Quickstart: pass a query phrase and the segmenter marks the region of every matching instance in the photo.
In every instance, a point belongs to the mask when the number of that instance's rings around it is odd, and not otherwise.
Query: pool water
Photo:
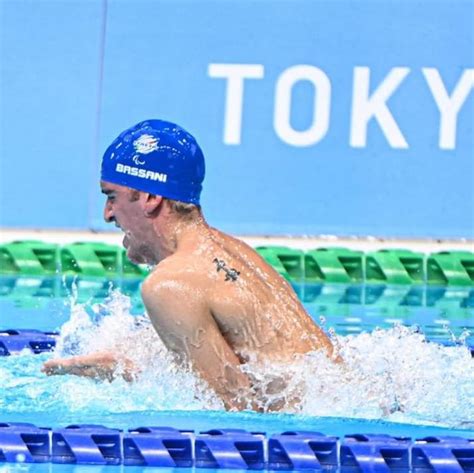
[[[309,356],[302,365],[292,367],[296,386],[306,386],[302,404],[298,410],[275,414],[260,414],[252,412],[225,412],[220,403],[191,373],[180,373],[159,346],[155,351],[150,348],[156,341],[152,332],[135,332],[137,316],[143,312],[139,294],[140,280],[115,281],[57,278],[5,278],[0,278],[0,330],[30,328],[47,331],[62,329],[58,349],[65,355],[114,345],[131,352],[141,345],[146,346],[142,357],[150,356],[153,362],[138,383],[130,384],[119,378],[110,383],[69,376],[47,377],[40,372],[41,364],[54,354],[48,353],[0,357],[0,421],[31,422],[39,426],[58,427],[70,424],[90,423],[125,429],[148,425],[159,425],[198,431],[229,427],[277,434],[286,430],[309,430],[337,436],[358,433],[381,433],[418,438],[430,435],[458,435],[471,438],[474,434],[474,361],[467,346],[474,345],[474,288],[446,288],[386,286],[296,285],[295,289],[311,316],[329,332],[352,370],[347,379],[327,366],[317,354]],[[66,465],[0,465],[0,473],[15,471],[77,471],[77,467]],[[127,473],[135,469],[127,466]]]
[[[377,327],[388,328],[396,323],[422,327],[424,333],[429,340],[445,343],[453,342],[460,337],[469,345],[474,345],[474,287],[453,288],[448,287],[381,285],[307,284],[292,284],[296,292],[310,314],[319,323],[334,328],[339,335],[350,335],[372,330]],[[110,293],[111,289],[117,288],[131,299],[131,313],[142,314],[144,309],[139,290],[142,279],[112,280],[96,278],[64,277],[12,277],[0,276],[0,328],[34,328],[42,330],[58,329],[69,317],[71,296],[79,303],[93,304],[103,301]]]

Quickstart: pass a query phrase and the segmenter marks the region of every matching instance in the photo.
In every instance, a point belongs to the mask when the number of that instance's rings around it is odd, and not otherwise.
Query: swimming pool
[[[364,368],[359,373],[365,380],[341,384],[326,372],[322,377],[338,395],[326,400],[328,392],[312,382],[311,365],[297,375],[309,386],[309,393],[302,409],[295,413],[268,414],[224,412],[218,402],[202,390],[194,376],[177,374],[161,357],[161,373],[154,372],[137,387],[118,380],[107,384],[69,376],[48,378],[40,372],[41,365],[51,354],[0,357],[0,376],[3,388],[0,395],[0,421],[31,422],[39,426],[62,427],[71,424],[99,424],[124,430],[146,425],[167,426],[199,432],[217,428],[240,428],[253,432],[280,433],[284,431],[315,431],[341,438],[349,434],[366,433],[419,438],[430,436],[456,435],[466,438],[474,437],[473,361],[465,345],[474,345],[474,291],[472,287],[456,288],[417,286],[294,284],[295,289],[311,315],[329,331],[337,333],[337,342]],[[125,328],[143,310],[138,291],[140,280],[108,280],[97,278],[27,277],[1,277],[0,282],[0,330],[32,328],[47,331],[62,327],[62,350],[74,352],[78,344],[101,345],[105,332],[111,338],[123,335]],[[398,390],[404,408],[387,415],[373,398],[377,396],[386,397],[389,404],[393,402],[391,390]],[[48,471],[69,471],[72,467],[65,465],[48,465]],[[426,343],[426,339],[448,344],[460,343],[460,346],[443,347],[434,343]],[[45,465],[29,465],[35,473],[46,469]],[[374,396],[367,396],[367,389],[376,386]],[[393,383],[391,388],[379,389],[379,384]]]

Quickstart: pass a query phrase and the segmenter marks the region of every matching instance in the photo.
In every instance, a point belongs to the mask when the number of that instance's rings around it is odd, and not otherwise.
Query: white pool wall
[[[441,251],[469,251],[474,252],[474,239],[439,240],[431,239],[395,239],[389,238],[383,239],[369,236],[365,237],[340,237],[332,235],[325,235],[298,237],[283,237],[240,235],[235,235],[253,247],[260,246],[285,246],[300,249],[312,249],[320,247],[343,247],[365,251],[371,251],[389,248],[398,248],[429,253]],[[122,232],[100,232],[65,230],[56,230],[0,228],[0,243],[4,243],[19,240],[39,240],[52,243],[65,244],[81,241],[93,241],[121,245],[123,237]]]

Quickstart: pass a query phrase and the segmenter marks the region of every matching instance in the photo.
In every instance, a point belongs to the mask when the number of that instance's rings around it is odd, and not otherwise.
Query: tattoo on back
[[[236,281],[238,277],[240,274],[240,272],[233,268],[228,268],[223,260],[220,260],[216,257],[213,261],[216,265],[217,272],[224,271],[226,275],[225,277],[225,281]]]

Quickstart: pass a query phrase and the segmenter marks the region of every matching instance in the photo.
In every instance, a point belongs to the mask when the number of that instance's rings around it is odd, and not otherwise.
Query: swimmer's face
[[[123,241],[123,245],[127,250],[127,255],[130,260],[137,263],[155,264],[153,253],[150,246],[151,236],[151,225],[149,221],[145,216],[143,202],[147,194],[122,186],[102,181],[101,182],[101,190],[107,197],[104,209],[104,218],[106,222],[113,223],[125,233]]]

